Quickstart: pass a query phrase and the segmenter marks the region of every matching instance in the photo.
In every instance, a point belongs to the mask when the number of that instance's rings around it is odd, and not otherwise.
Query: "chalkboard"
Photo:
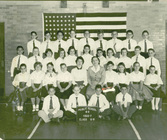
[[[77,107],[77,121],[81,122],[92,121],[96,121],[98,118],[98,108],[95,106],[90,106],[92,107],[88,106],[81,106]]]

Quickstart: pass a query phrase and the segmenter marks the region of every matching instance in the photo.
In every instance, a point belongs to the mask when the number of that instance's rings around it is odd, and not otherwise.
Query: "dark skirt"
[[[76,66],[68,66],[67,69],[67,71],[71,73],[72,69],[76,68]]]
[[[72,93],[72,85],[71,87],[63,92],[62,91],[61,93],[59,88],[57,88],[56,92],[56,96],[61,99],[68,99],[69,97]],[[68,86],[69,82],[60,82],[60,85],[62,88],[66,88]]]
[[[27,96],[30,98],[34,98],[38,97],[41,98],[41,94],[42,88],[38,90],[35,92],[33,92],[33,88],[31,87],[30,86],[27,94]],[[34,85],[37,89],[40,85],[41,84],[34,84]]]
[[[83,81],[75,81],[79,86],[83,86],[81,85],[85,86],[81,89],[80,93],[84,95],[86,95],[87,85],[86,87],[83,83],[85,82]]]
[[[20,103],[21,102],[25,102],[27,99],[27,88],[25,89],[21,92],[19,92],[21,98],[19,98]],[[20,82],[19,85],[20,88],[24,88],[26,86],[26,82]]]
[[[149,58],[149,56],[147,52],[142,52],[140,53],[143,57],[148,58]]]
[[[13,78],[22,71],[19,70],[21,69],[14,68],[13,77]]]
[[[160,86],[158,89],[158,90],[153,89],[149,88],[152,92],[153,93],[153,97],[166,98],[166,96],[164,92],[162,90]],[[158,84],[152,84],[149,86],[154,87],[158,86],[156,85]]]
[[[130,68],[126,68],[126,72],[131,73],[131,69]]]
[[[108,91],[110,92],[105,92],[104,94],[109,102],[114,102],[116,97],[115,92],[116,91]],[[108,87],[112,88],[113,87],[113,83],[109,82],[107,84]]]
[[[131,58],[135,55],[135,52],[133,51],[128,51],[128,52],[127,56]]]

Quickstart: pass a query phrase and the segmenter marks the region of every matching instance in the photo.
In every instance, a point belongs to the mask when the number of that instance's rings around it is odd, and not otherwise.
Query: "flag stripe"
[[[125,33],[126,31],[126,29],[114,29],[114,31],[117,31],[119,33]],[[109,30],[104,29],[103,32],[106,33],[111,33],[112,31],[112,29],[107,29]],[[90,28],[89,32],[92,33],[97,33],[99,31],[97,30],[91,30]],[[83,30],[76,30],[76,33],[83,33]]]
[[[84,22],[89,21],[100,21],[98,22],[105,21],[126,21],[127,19],[127,17],[84,17],[80,18],[76,17],[76,22],[82,22],[86,21]]]
[[[84,21],[86,22],[78,22],[76,23],[77,27],[79,25],[85,25],[83,24],[90,25],[126,25],[126,21],[99,21],[101,22],[97,21],[90,21],[92,22],[88,21],[89,22]]]
[[[84,37],[84,34],[82,33],[77,33],[76,37],[77,35],[77,38]],[[120,33],[119,32],[118,37],[126,37],[126,33]],[[104,37],[111,37],[111,33],[104,33]],[[97,37],[97,33],[91,33],[90,37],[94,37],[92,38]]]
[[[127,13],[84,13],[86,14],[80,13],[78,13],[77,12],[76,17],[126,17],[127,15]]]
[[[101,29],[125,29],[126,27],[126,25],[78,25],[80,26],[76,26],[76,30],[82,30],[89,29],[87,30],[92,29],[98,30]]]

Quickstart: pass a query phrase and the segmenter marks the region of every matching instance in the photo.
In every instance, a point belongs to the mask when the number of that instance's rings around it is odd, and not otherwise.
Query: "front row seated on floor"
[[[51,120],[56,122],[60,122],[59,118],[63,118],[63,120],[76,120],[77,111],[77,107],[80,106],[87,106],[87,102],[86,101],[85,96],[80,93],[80,89],[78,85],[74,85],[73,88],[73,92],[75,92],[71,95],[70,95],[68,103],[67,108],[64,112],[64,117],[63,117],[63,112],[64,111],[60,110],[60,104],[58,98],[54,95],[55,93],[55,88],[51,86],[48,90],[49,95],[44,98],[44,101],[42,109],[38,112],[38,116],[42,118],[43,119],[45,123],[50,122]],[[121,90],[121,91],[116,97],[116,102],[117,104],[113,106],[113,111],[117,113],[119,116],[119,120],[121,116],[122,118],[123,119],[130,118],[135,111],[136,111],[136,108],[133,104],[132,106],[130,105],[132,102],[132,98],[130,94],[128,93],[127,92],[127,85],[122,85]],[[112,115],[112,110],[108,101],[104,95],[102,93],[102,89],[101,85],[96,85],[95,90],[95,92],[91,97],[88,103],[88,106],[97,106],[98,108],[99,114],[99,118],[103,119],[110,120],[110,116]]]

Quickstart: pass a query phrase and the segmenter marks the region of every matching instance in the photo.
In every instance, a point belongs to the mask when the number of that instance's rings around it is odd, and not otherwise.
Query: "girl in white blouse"
[[[153,95],[152,104],[152,110],[158,110],[162,111],[161,105],[159,108],[160,97],[161,98],[165,98],[165,94],[164,93],[161,89],[161,85],[163,85],[163,83],[161,77],[159,75],[155,74],[155,66],[153,65],[152,64],[149,68],[150,72],[151,73],[147,75],[145,79],[144,84],[148,86],[148,88],[152,91]]]
[[[68,53],[68,55],[65,59],[65,62],[67,66],[67,69],[70,73],[71,71],[75,66],[76,68],[76,64],[75,61],[77,57],[76,56],[76,51],[74,47],[72,46],[70,46],[67,53]]]
[[[82,58],[83,56],[84,61],[83,68],[87,69],[86,70],[91,66],[92,66],[91,60],[93,56],[90,54],[91,50],[90,51],[90,46],[89,45],[85,45],[84,48]]]
[[[104,66],[107,62],[106,58],[103,56],[103,50],[100,48],[98,48],[97,51],[97,55],[100,60],[100,66],[104,67]]]
[[[44,77],[43,81],[42,96],[42,101],[43,99],[43,98],[47,96],[48,94],[47,95],[48,91],[48,87],[52,86],[55,87],[56,87],[56,79],[57,81],[56,74],[54,68],[54,66],[52,62],[49,62],[47,65],[47,71]]]
[[[67,67],[65,63],[63,63],[60,65],[61,69],[61,74],[60,72],[57,76],[57,89],[56,96],[59,97],[61,102],[64,107],[65,111],[66,110],[69,97],[72,93],[72,85],[73,79],[71,73],[70,74],[67,70]]]
[[[27,86],[28,88],[27,83],[29,79],[29,75],[30,76],[28,72],[27,74],[27,68],[26,64],[21,64],[20,67],[21,73],[17,74],[15,77],[13,82],[12,83],[16,89],[15,92],[18,92],[15,94],[18,94],[18,98],[19,100],[17,104],[17,110],[19,111],[23,111],[23,107],[25,100],[26,102],[27,96]]]
[[[136,108],[140,110],[142,109],[142,104],[143,106],[144,99],[148,101],[148,102],[152,100],[152,92],[144,85],[143,85],[145,77],[144,73],[143,73],[139,71],[140,67],[140,63],[139,62],[135,62],[133,65],[134,70],[131,74],[130,72],[130,92],[129,92],[132,96],[133,101],[135,102]]]
[[[33,111],[32,109],[33,113],[35,111],[39,111],[39,106],[41,94],[41,90],[43,85],[43,81],[45,74],[42,70],[42,66],[41,62],[35,62],[34,67],[35,71],[31,73],[33,74],[30,75],[30,82],[31,88],[30,86],[29,96],[31,99],[31,100],[33,107]],[[36,102],[36,106],[35,104]]]

